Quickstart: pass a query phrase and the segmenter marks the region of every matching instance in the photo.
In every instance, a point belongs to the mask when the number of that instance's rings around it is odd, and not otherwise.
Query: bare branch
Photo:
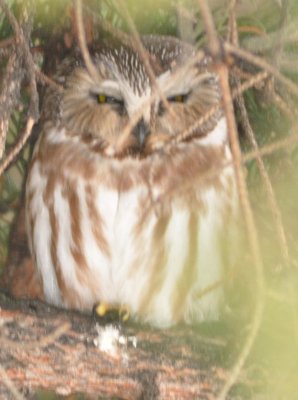
[[[54,390],[62,396],[80,392],[90,396],[128,398],[132,400],[145,399],[170,399],[188,400],[192,398],[214,398],[216,387],[223,382],[226,372],[221,364],[223,347],[227,344],[224,335],[216,334],[204,334],[204,331],[190,326],[164,330],[153,330],[147,327],[129,323],[124,325],[97,323],[90,317],[78,313],[60,310],[37,301],[33,302],[24,301],[16,303],[8,300],[1,294],[0,298],[1,338],[0,364],[5,365],[5,376],[9,378],[14,389],[28,389],[32,392],[38,389]],[[4,380],[0,370],[0,398],[3,394]],[[33,336],[37,346],[31,347],[32,342],[27,339]],[[55,338],[50,336],[52,332],[56,332]],[[51,341],[45,341],[45,337],[51,337]],[[4,364],[8,358],[10,363]]]
[[[151,94],[152,100],[150,101],[151,105],[153,102],[153,98],[155,98],[157,93],[159,98],[162,102],[167,111],[174,116],[175,115],[166,98],[163,93],[160,89],[156,81],[156,78],[153,70],[150,64],[148,53],[144,47],[141,40],[134,23],[127,9],[125,2],[122,0],[116,0],[121,8],[127,22],[131,31],[133,40],[133,45],[135,49],[138,53],[142,59],[152,87],[153,89],[152,96]],[[121,134],[120,140],[122,140],[122,136]],[[125,133],[123,135],[125,138]]]
[[[29,117],[27,121],[25,129],[18,142],[13,148],[4,160],[0,165],[0,177],[10,164],[15,158],[22,149],[26,143],[31,134],[33,126],[35,122],[35,120],[31,117]]]
[[[75,0],[75,12],[77,28],[78,40],[79,46],[85,63],[88,71],[91,77],[96,81],[98,80],[98,73],[95,66],[94,65],[89,52],[87,45],[86,38],[83,21],[82,10],[82,1],[80,0]]]
[[[0,48],[3,48],[8,47],[14,44],[15,42],[15,38],[13,37],[5,39],[4,39],[0,41]]]
[[[266,189],[270,206],[280,245],[283,258],[287,266],[289,263],[289,251],[283,223],[282,218],[276,199],[272,185],[269,176],[267,172],[263,161],[260,155],[257,155],[256,160],[258,167]],[[256,150],[258,149],[258,145],[252,128],[250,124],[245,105],[243,96],[238,97],[238,104],[241,116],[241,121],[252,146]]]
[[[7,6],[4,0],[0,0],[0,6],[3,10],[7,18],[10,22],[16,35],[15,39],[16,43],[16,58],[15,62],[19,64],[18,76],[14,77],[10,72],[10,80],[6,92],[4,92],[4,100],[7,95],[6,101],[11,98],[12,94],[18,99],[20,95],[21,84],[23,76],[24,75],[20,72],[22,63],[25,65],[30,87],[30,101],[28,111],[28,118],[24,133],[17,144],[0,166],[0,176],[10,163],[23,147],[31,133],[34,124],[38,118],[39,114],[38,109],[38,95],[35,74],[35,66],[28,43],[28,38],[29,34],[28,27],[28,17],[26,9],[23,9],[22,22],[23,28],[20,27],[18,22],[15,17]],[[16,100],[12,100],[10,105],[6,110],[6,120],[4,117],[1,122],[1,126],[2,135],[5,135],[4,141],[5,140],[8,126],[8,119],[10,116]],[[16,71],[13,67],[12,72],[16,74]]]
[[[24,398],[15,386],[11,379],[10,379],[2,365],[0,363],[0,375],[4,384],[12,395],[13,395],[16,400],[25,400]]]
[[[20,92],[21,84],[24,74],[22,66],[22,58],[20,57],[20,53],[16,48],[15,51],[10,57],[8,62],[6,66],[6,70],[3,78],[2,85],[2,90],[0,96],[0,159],[2,159],[5,149],[5,144],[8,130],[9,120],[14,108],[18,103],[20,99]]]
[[[62,85],[59,84],[45,74],[36,66],[35,65],[35,70],[38,80],[43,83],[52,87],[52,88],[61,92],[64,90]]]
[[[272,75],[284,85],[285,85],[290,92],[296,96],[298,96],[298,86],[292,81],[279,72],[277,68],[274,67],[263,59],[247,51],[242,48],[232,45],[231,43],[225,42],[223,45],[225,50],[230,54],[233,54],[266,71]]]
[[[200,127],[210,120],[216,113],[220,109],[221,105],[219,104],[212,107],[200,118],[193,124],[184,131],[174,137],[169,139],[168,141],[177,143],[185,140],[192,136],[197,130]],[[268,76],[268,72],[260,72],[241,84],[232,91],[232,96],[234,100],[239,94],[244,92],[248,89],[258,85],[265,80]]]
[[[258,242],[258,236],[250,203],[245,180],[244,172],[242,168],[242,158],[234,114],[232,97],[229,85],[229,75],[227,66],[221,60],[222,57],[220,44],[215,29],[211,13],[205,0],[198,0],[198,1],[207,33],[209,48],[214,60],[219,62],[217,70],[219,77],[223,100],[223,107],[226,118],[234,164],[239,196],[248,233],[248,237],[256,272],[257,294],[257,300],[251,328],[245,343],[233,367],[229,376],[219,394],[218,399],[225,399],[228,393],[237,380],[249,354],[259,329],[262,319],[264,304],[263,288],[264,284],[263,271],[263,264]]]
[[[283,258],[287,265],[289,264],[289,250],[288,246],[281,214],[274,192],[273,187],[261,156],[257,154],[256,160],[258,167],[266,189],[271,210],[279,241]],[[241,92],[237,98],[237,102],[240,113],[240,117],[243,127],[250,142],[255,150],[258,150],[258,144],[249,120],[248,114],[246,110],[244,98]],[[230,0],[230,17],[229,22],[231,27],[230,29],[233,33],[231,36],[231,41],[234,45],[238,45],[239,41],[237,29],[237,24],[235,11],[236,1],[234,0]],[[239,87],[241,83],[237,76],[235,79],[236,86]],[[272,93],[274,90],[272,79],[269,79],[272,83],[270,86]],[[286,19],[282,18],[282,25]]]
[[[298,142],[298,134],[292,133],[290,136],[285,139],[276,140],[275,142],[264,146],[258,149],[248,152],[243,155],[243,160],[244,162],[248,162],[256,159],[257,157],[262,156],[267,156],[279,150],[288,148],[289,147],[297,144]],[[298,128],[297,126],[293,128],[296,129]]]

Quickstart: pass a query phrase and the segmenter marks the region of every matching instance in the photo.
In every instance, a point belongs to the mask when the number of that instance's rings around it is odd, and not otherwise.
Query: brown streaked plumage
[[[168,326],[180,321],[191,322],[215,319],[219,317],[223,303],[223,287],[217,283],[223,280],[224,270],[221,237],[228,236],[237,215],[237,197],[232,166],[225,165],[231,158],[224,116],[220,109],[205,123],[194,130],[190,139],[175,144],[175,138],[198,121],[211,107],[220,104],[220,93],[215,73],[211,71],[210,61],[206,56],[201,62],[193,62],[196,52],[191,46],[171,37],[150,36],[143,39],[159,91],[153,87],[142,59],[129,45],[106,43],[90,50],[98,75],[97,79],[90,77],[79,54],[67,58],[62,64],[56,78],[65,87],[62,93],[48,89],[42,109],[42,127],[32,160],[26,188],[27,231],[32,254],[43,285],[45,297],[50,303],[90,311],[96,302],[128,307],[133,317],[157,326]],[[215,289],[202,296],[197,294],[215,285]],[[166,105],[159,96],[168,99]]]

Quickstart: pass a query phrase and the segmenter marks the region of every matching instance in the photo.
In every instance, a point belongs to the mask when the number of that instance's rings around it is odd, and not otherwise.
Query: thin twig
[[[20,151],[21,151],[31,134],[33,126],[35,122],[35,120],[30,116],[27,121],[25,129],[19,140],[4,160],[0,165],[0,177]]]
[[[230,0],[229,3],[229,17],[228,26],[227,41],[232,43],[237,46],[239,45],[238,31],[236,15],[236,0]]]
[[[5,370],[1,364],[0,365],[0,374],[2,378],[3,383],[6,387],[9,390],[16,400],[26,400],[18,390],[7,374]]]
[[[67,333],[70,329],[71,328],[71,324],[69,322],[65,322],[63,325],[57,326],[59,327],[53,331],[55,332],[53,332],[48,335],[43,337],[38,341],[29,344],[33,347],[36,346],[40,347],[45,347],[53,343],[59,338],[63,335]]]
[[[238,185],[239,197],[242,204],[243,213],[248,233],[248,237],[256,272],[257,293],[255,310],[249,334],[243,347],[233,367],[229,376],[218,397],[218,400],[225,399],[228,393],[237,380],[246,361],[259,330],[262,319],[264,306],[263,291],[264,284],[263,269],[263,265],[258,242],[258,237],[251,205],[249,199],[243,170],[241,166],[241,151],[239,145],[233,109],[232,98],[229,87],[228,78],[228,71],[226,66],[222,64],[218,71],[223,95],[224,106],[228,129],[231,143],[231,147],[236,168],[236,176]]]
[[[239,196],[248,233],[248,237],[256,272],[257,294],[257,300],[251,328],[243,348],[240,353],[232,369],[230,374],[218,396],[219,399],[225,399],[228,393],[237,380],[250,352],[260,326],[262,318],[264,305],[263,292],[264,281],[262,260],[258,242],[258,237],[251,206],[246,185],[244,173],[242,166],[242,156],[239,143],[234,113],[232,96],[230,91],[228,69],[224,62],[220,61],[221,53],[220,44],[217,35],[210,10],[205,0],[198,0],[199,5],[203,18],[207,34],[210,51],[216,61],[218,60],[218,72],[223,100],[223,107],[226,118],[230,141]]]
[[[296,133],[297,134],[292,134],[288,137],[285,139],[281,139],[274,142],[275,143],[268,144],[256,150],[251,151],[244,154],[243,154],[242,158],[244,162],[254,161],[257,157],[262,156],[267,156],[279,150],[284,149],[298,142],[298,134]],[[298,128],[296,125],[296,129]]]
[[[13,37],[9,37],[11,38],[7,38],[0,41],[0,48],[4,48],[12,45],[15,43],[15,38]]]
[[[186,140],[194,134],[197,130],[200,127],[211,119],[218,111],[221,107],[221,104],[217,104],[214,106],[209,108],[202,117],[201,117],[193,124],[185,130],[174,137],[170,138],[170,142],[174,142],[177,143]],[[260,72],[241,84],[237,87],[233,89],[232,96],[234,100],[241,93],[252,87],[259,85],[262,82],[268,77],[268,72]]]
[[[199,8],[201,12],[204,23],[204,28],[205,26],[206,33],[208,40],[208,48],[210,52],[213,59],[217,61],[217,57],[221,56],[221,48],[219,40],[218,40],[214,22],[207,3],[205,0],[198,0]]]
[[[164,103],[166,108],[171,112],[172,112],[165,97],[157,85],[155,76],[149,61],[148,55],[140,39],[137,31],[123,1],[119,0],[120,5],[131,30],[135,44],[136,49],[142,58],[143,61],[154,91],[152,95],[154,99],[154,92],[157,92]],[[76,0],[75,4],[76,4],[75,10],[77,27],[79,46],[89,73],[96,82],[98,74],[90,56],[87,46],[82,15],[82,4],[81,0]],[[114,152],[120,152],[124,142],[125,143],[133,128],[137,123],[145,106],[144,104],[139,113],[135,114],[133,119],[130,120],[129,123],[120,136],[117,144],[116,145],[116,149],[111,149],[107,150],[108,154],[110,150],[114,156]],[[152,98],[149,104],[152,104]]]
[[[276,46],[282,31],[283,31],[283,42],[288,45],[296,43],[298,38],[297,26],[297,21],[288,21],[283,28],[270,32],[265,32],[256,27],[249,27],[241,26],[240,31],[244,32],[252,31],[259,36],[250,36],[244,39],[242,43],[243,47],[248,51],[253,51],[254,53],[263,54]]]
[[[278,206],[272,184],[261,156],[257,155],[256,160],[257,164],[266,189],[273,219],[280,245],[283,258],[287,266],[289,263],[289,250],[284,227],[280,210]],[[251,126],[245,104],[243,93],[240,93],[236,100],[239,108],[241,121],[245,132],[252,145],[255,150],[258,150],[258,144]],[[233,34],[231,34],[230,40],[234,45],[238,45],[239,41],[235,9],[236,5],[236,0],[230,0],[230,16],[229,21],[230,29]],[[236,76],[235,81],[237,87],[240,86],[240,80]],[[281,22],[284,26],[286,12],[285,10],[284,15],[281,19]],[[272,80],[268,80],[272,82],[271,88],[271,92],[274,92],[274,86]],[[287,4],[283,5],[287,8]],[[279,46],[281,47],[281,41]]]
[[[284,227],[280,210],[278,206],[277,202],[270,178],[267,172],[263,161],[261,156],[257,154],[256,160],[261,176],[263,180],[268,197],[269,202],[273,219],[276,229],[284,261],[288,265],[289,263],[289,251]],[[254,149],[257,150],[258,146],[253,130],[250,124],[243,96],[241,95],[238,99],[238,105],[240,113],[242,125]]]
[[[39,340],[30,341],[26,342],[27,341],[17,342],[0,336],[0,344],[3,346],[13,347],[17,347],[25,349],[35,348],[43,348],[48,346],[55,342],[58,339],[69,331],[72,325],[68,322],[63,323],[65,324],[59,326],[51,333],[50,334],[40,338]]]
[[[133,38],[134,42],[133,44],[136,50],[142,59],[151,84],[154,90],[156,90],[167,107],[169,108],[168,103],[163,94],[159,89],[157,84],[155,75],[150,64],[148,53],[144,47],[140,38],[140,36],[132,19],[127,9],[126,3],[122,0],[117,0],[118,5],[121,7],[124,17],[127,22]]]
[[[288,19],[289,5],[289,1],[287,0],[281,0],[281,10],[279,26],[280,26],[279,33],[278,37],[273,48],[271,52],[273,57],[272,58],[272,65],[277,68],[280,66],[280,60],[283,53],[283,49],[285,44],[285,35],[286,27]]]
[[[124,128],[118,141],[114,149],[110,149],[109,147],[108,152],[114,155],[122,151],[123,145],[126,141],[130,135],[131,131],[137,123],[141,117],[144,109],[146,107],[150,104],[150,105],[159,98],[159,94],[160,90],[153,92],[148,100],[143,103],[142,107],[133,114],[130,118],[127,124]],[[186,74],[189,67],[201,62],[205,55],[202,51],[198,51],[193,58],[192,58],[183,66],[172,73],[172,79],[174,79],[178,74],[182,74],[184,70]],[[174,140],[178,142],[180,135],[168,138],[168,141]],[[213,116],[218,109],[218,107],[210,117],[204,115],[203,118],[205,117],[207,120]],[[185,139],[182,131],[180,141]],[[196,124],[197,129],[200,125],[204,123],[204,119],[203,122]],[[188,135],[189,136],[193,135],[193,131],[190,131]],[[172,115],[175,119],[176,114]]]
[[[23,29],[21,29],[18,22],[13,14],[7,6],[4,0],[0,0],[0,6],[3,10],[7,18],[12,26],[16,36],[16,44],[20,50],[23,56],[23,60],[26,67],[26,70],[28,75],[31,94],[28,113],[28,118],[24,132],[21,138],[0,166],[0,176],[18,153],[23,147],[26,142],[32,131],[32,127],[38,118],[39,114],[38,109],[38,95],[36,83],[35,70],[35,66],[26,37],[25,36]],[[28,16],[26,10],[25,8],[23,11],[24,21]]]
[[[292,106],[294,107],[289,107],[289,106],[285,101],[274,89],[274,87],[273,86],[271,91],[270,89],[269,97],[274,104],[284,113],[286,117],[293,121],[296,115],[297,115],[297,111],[294,105]]]
[[[268,62],[261,58],[251,53],[228,42],[224,42],[223,45],[225,51],[229,54],[233,54],[264,70],[272,75],[283,84],[288,88],[288,90],[296,96],[298,96],[298,85],[286,77],[278,71],[279,70],[268,63]]]
[[[17,42],[20,40],[21,36],[21,30],[19,25],[18,22],[13,14],[10,10],[8,6],[4,0],[0,0],[0,6],[3,10],[8,20],[12,27],[16,37],[15,36],[15,41]]]
[[[292,146],[298,144],[298,133],[293,133],[287,138],[278,140],[273,143],[268,145],[268,144],[258,149],[242,154],[242,163],[243,165],[249,162],[254,161],[258,157],[269,156],[275,152],[283,149],[287,149]],[[201,180],[212,179],[217,176],[219,172],[226,168],[233,166],[234,162],[232,159],[216,167],[211,168],[210,170],[199,176],[196,181],[198,185]],[[175,193],[176,197],[180,193],[184,193],[191,188],[194,184],[193,179],[189,180],[185,180],[179,187],[175,187],[162,194],[162,198],[159,196],[158,202],[168,197]],[[164,146],[163,151],[168,155],[167,151],[171,151],[171,146]],[[293,131],[298,129],[298,124],[294,127]]]
[[[75,13],[77,28],[78,41],[81,52],[87,69],[90,75],[94,80],[96,82],[98,78],[98,73],[96,68],[92,60],[88,49],[83,21],[82,10],[82,1],[80,0],[75,0]]]
[[[178,143],[184,141],[193,136],[195,132],[212,118],[220,110],[221,106],[220,104],[216,104],[208,109],[197,121],[185,130],[175,136],[171,137],[167,137],[167,141],[164,142],[164,145],[170,145],[173,143]],[[252,87],[257,86],[262,82],[268,77],[268,72],[260,72],[249,79],[237,87],[233,89],[232,96],[234,100],[241,93]],[[113,148],[107,147],[107,155],[111,156],[117,155],[117,152],[121,152],[122,147],[120,146],[124,143],[124,139],[127,139],[129,133],[138,119],[141,115],[142,109],[135,113],[135,114],[124,129],[122,138],[123,142],[119,140],[119,147]],[[202,60],[203,55],[200,51],[192,62],[196,62],[196,60]],[[152,94],[151,98],[143,105],[146,106],[150,102],[154,101],[155,98]]]
[[[53,87],[53,89],[57,90],[60,92],[62,92],[64,90],[63,86],[59,84],[42,72],[38,67],[39,66],[35,66],[35,70],[38,80],[48,85],[49,86]]]
[[[104,19],[98,12],[94,12],[94,11],[91,7],[84,3],[82,6],[84,11],[91,15],[93,19],[97,20],[103,29],[104,30],[108,32],[114,37],[122,43],[125,44],[130,44],[131,42],[131,35],[130,35],[126,33],[122,30],[118,29],[111,23],[107,20]]]
[[[125,18],[127,22],[133,38],[133,46],[140,56],[143,62],[151,84],[153,90],[152,95],[154,98],[157,93],[164,106],[169,113],[173,114],[173,110],[170,106],[164,94],[160,89],[156,81],[156,77],[150,63],[148,52],[145,48],[141,40],[133,20],[128,12],[126,4],[123,0],[117,0],[117,2],[121,8],[123,12]],[[151,104],[153,103],[151,100]]]
[[[11,117],[12,110],[19,100],[20,94],[20,89],[22,76],[22,72],[21,61],[19,56],[17,52],[13,52],[9,58],[6,67],[5,73],[2,80],[2,92],[0,95],[0,158],[1,160],[5,151],[5,146],[9,123],[10,115]]]

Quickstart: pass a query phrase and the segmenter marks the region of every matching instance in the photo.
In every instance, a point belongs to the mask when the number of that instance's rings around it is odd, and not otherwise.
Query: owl
[[[221,109],[221,96],[217,76],[208,55],[199,59],[193,47],[175,38],[150,35],[141,38],[144,51],[140,53],[132,44],[108,40],[89,49],[97,74],[89,73],[79,52],[75,52],[61,63],[56,78],[64,90],[48,88],[43,103],[40,134],[34,150],[26,184],[26,219],[28,238],[32,256],[41,282],[45,298],[48,302],[60,307],[91,311],[96,303],[106,309],[126,309],[135,320],[159,327],[168,327],[180,322],[192,323],[219,319],[224,303],[225,254],[223,242],[229,235],[237,215],[238,203],[225,117]],[[212,106],[215,110],[211,117],[199,122]]]

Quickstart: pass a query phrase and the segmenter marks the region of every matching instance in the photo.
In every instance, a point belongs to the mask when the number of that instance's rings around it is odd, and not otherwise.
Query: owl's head
[[[70,73],[62,70],[60,77],[67,75],[64,82],[65,89],[61,99],[59,113],[62,123],[69,130],[78,135],[88,135],[101,139],[107,146],[115,146],[121,142],[122,150],[130,154],[136,154],[156,148],[156,143],[176,136],[190,127],[211,107],[220,101],[220,97],[216,74],[210,70],[210,62],[207,56],[195,63],[196,52],[193,47],[175,38],[156,36],[149,36],[141,38],[146,53],[140,54],[131,45],[107,43],[89,50],[97,72],[96,76],[90,76],[80,57],[71,63]],[[204,137],[216,122],[217,116],[200,126],[193,133]],[[127,132],[122,140],[123,132]]]

